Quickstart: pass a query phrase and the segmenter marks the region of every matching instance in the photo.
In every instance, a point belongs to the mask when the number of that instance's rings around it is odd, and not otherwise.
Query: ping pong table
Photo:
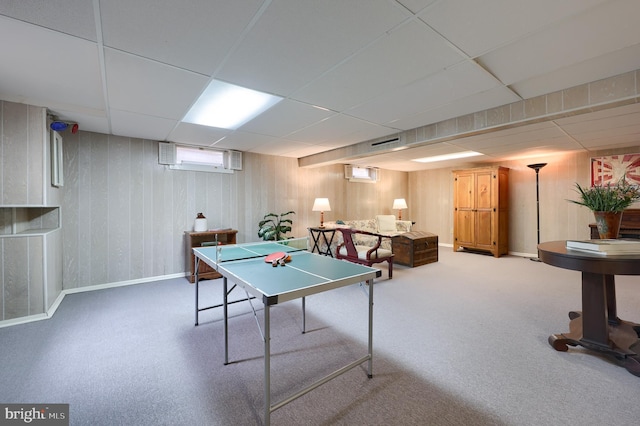
[[[261,332],[264,343],[264,396],[265,400],[264,423],[270,425],[270,415],[274,411],[338,376],[367,361],[367,375],[372,378],[373,279],[381,276],[381,270],[308,252],[306,238],[270,242],[251,243],[193,248],[195,259],[195,271],[199,271],[199,262],[203,261],[220,273],[223,278],[223,304],[203,308],[199,307],[199,276],[195,274],[195,286],[196,298],[195,303],[196,325],[200,311],[216,307],[223,307],[224,329],[225,365],[229,363],[228,354],[228,304],[240,301],[229,302],[228,294],[237,286],[245,290],[249,304],[253,298],[260,300],[264,306],[263,332]],[[270,313],[271,307],[280,303],[302,298],[303,334],[306,330],[305,317],[305,297],[322,292],[341,287],[364,282],[368,283],[368,354],[337,370],[276,404],[271,404],[270,338],[271,334]],[[273,252],[286,252],[291,260],[283,266],[273,266],[269,263],[265,263],[264,258]],[[235,284],[228,290],[228,279]],[[257,319],[256,312],[252,305],[253,312]]]

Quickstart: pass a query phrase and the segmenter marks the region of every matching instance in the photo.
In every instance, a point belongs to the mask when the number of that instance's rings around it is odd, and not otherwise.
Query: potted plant
[[[583,188],[576,182],[576,191],[580,196],[580,200],[568,200],[571,202],[588,208],[593,211],[600,238],[617,238],[620,226],[623,211],[636,201],[640,200],[640,190],[637,186],[629,184],[626,180],[626,175],[623,175],[613,186],[610,182],[605,185],[595,185],[590,188]]]
[[[288,215],[296,213],[293,211],[288,211],[288,212],[279,214],[269,213],[265,215],[258,225],[259,229],[257,235],[266,241],[271,240],[277,241],[287,239],[283,234],[291,231],[292,219],[287,218]]]

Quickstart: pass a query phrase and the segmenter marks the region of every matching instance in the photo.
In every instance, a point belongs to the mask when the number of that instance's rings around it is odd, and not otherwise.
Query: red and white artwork
[[[619,181],[622,177],[626,175],[626,180],[629,184],[640,185],[640,154],[622,154],[591,158],[591,186],[613,184]]]

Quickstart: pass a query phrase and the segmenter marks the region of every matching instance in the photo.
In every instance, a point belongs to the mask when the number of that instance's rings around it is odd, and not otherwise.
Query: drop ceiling
[[[61,119],[78,122],[83,131],[299,158],[308,158],[436,123],[537,97],[603,79],[635,72],[629,96],[632,101],[625,105],[434,141],[399,150],[353,157],[334,155],[332,161],[408,171],[452,165],[417,164],[411,159],[472,149],[483,154],[482,159],[493,161],[565,151],[584,151],[640,145],[640,110],[637,103],[640,69],[640,3],[636,0],[446,0],[351,0],[347,1],[257,0],[212,1],[132,0],[3,0],[0,4],[0,90],[1,100],[44,106]],[[213,78],[284,97],[283,102],[234,131],[181,123],[181,119]]]

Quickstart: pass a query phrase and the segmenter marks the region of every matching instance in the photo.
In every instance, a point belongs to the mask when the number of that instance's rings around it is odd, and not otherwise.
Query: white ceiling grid
[[[634,71],[640,69],[640,2],[633,0],[364,0],[322,2],[306,0],[236,0],[232,1],[114,0],[2,0],[0,8],[0,86],[0,99],[47,107],[60,118],[78,122],[82,130],[125,136],[300,158],[386,136]],[[427,152],[445,153],[468,148],[482,151],[486,160],[497,161],[531,153],[639,145],[638,109],[634,105],[559,119],[544,126],[528,125],[520,131],[469,136],[396,152],[377,153],[352,161],[400,171],[443,166],[422,165],[409,161]],[[285,97],[280,104],[233,132],[179,122],[210,80],[214,78]],[[637,82],[629,95],[638,97]],[[335,162],[351,162],[349,158],[337,158]]]

